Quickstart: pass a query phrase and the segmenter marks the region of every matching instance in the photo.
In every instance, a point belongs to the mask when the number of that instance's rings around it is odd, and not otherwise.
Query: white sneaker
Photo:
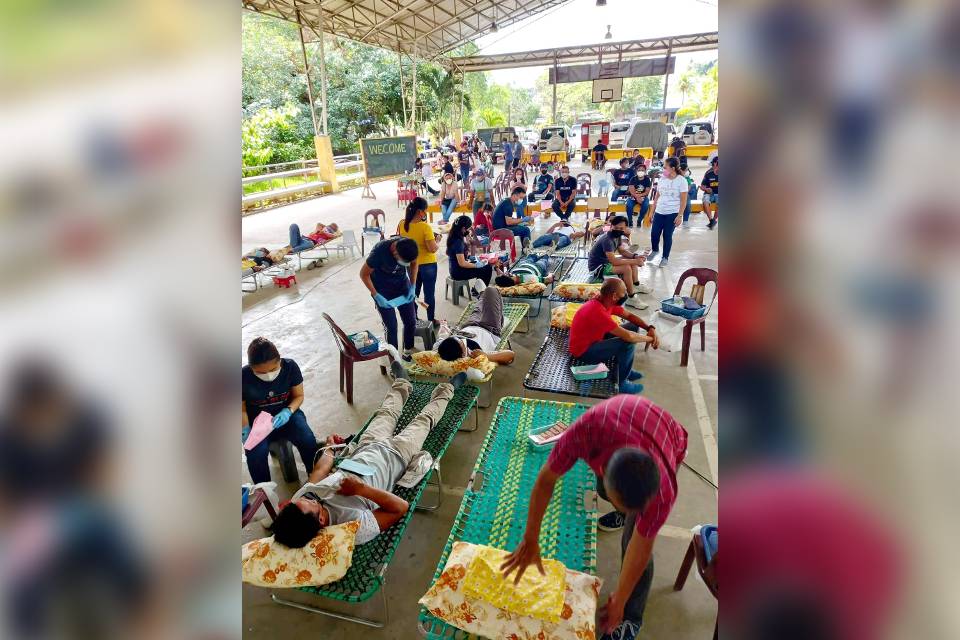
[[[641,283],[634,286],[635,291],[641,294],[648,294],[652,293],[652,287],[645,283]]]
[[[630,296],[625,303],[625,305],[635,308],[639,310],[643,310],[647,309],[649,305],[641,300],[635,296]]]

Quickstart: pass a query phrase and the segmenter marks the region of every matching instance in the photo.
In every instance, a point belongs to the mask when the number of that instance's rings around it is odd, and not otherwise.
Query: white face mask
[[[282,365],[281,367],[273,371],[266,373],[260,373],[254,372],[255,376],[263,381],[267,382],[271,382],[275,380],[279,375],[282,369]]]

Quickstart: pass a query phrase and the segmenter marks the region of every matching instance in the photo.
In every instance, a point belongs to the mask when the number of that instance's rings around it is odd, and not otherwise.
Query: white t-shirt
[[[688,193],[689,189],[687,181],[683,176],[678,175],[671,179],[661,177],[658,184],[658,189],[659,197],[655,214],[662,215],[671,215],[679,213],[680,207],[681,195]]]
[[[569,237],[574,233],[574,229],[570,226],[559,226],[554,232],[560,234],[564,236]]]

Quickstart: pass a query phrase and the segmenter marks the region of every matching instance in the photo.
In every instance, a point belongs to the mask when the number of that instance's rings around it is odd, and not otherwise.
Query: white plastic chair
[[[357,241],[356,235],[353,230],[343,230],[339,244],[329,247],[330,250],[345,254],[348,248],[352,258],[355,254],[355,249],[360,251],[360,247]]]

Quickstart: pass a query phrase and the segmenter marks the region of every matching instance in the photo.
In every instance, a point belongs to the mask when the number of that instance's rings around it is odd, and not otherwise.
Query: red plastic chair
[[[415,186],[410,186],[410,185],[398,180],[397,187],[397,193],[398,207],[401,207],[405,203],[411,202],[415,198],[417,197],[417,190]]]
[[[691,268],[684,272],[680,277],[674,291],[674,296],[680,295],[685,281],[689,278],[694,278],[698,281],[692,288],[690,296],[703,306],[706,287],[707,283],[714,282],[714,288],[713,297],[708,306],[712,306],[718,291],[718,272],[708,268]],[[698,318],[690,320],[686,320],[683,332],[683,337],[681,357],[681,366],[688,366],[688,361],[693,325],[700,325],[701,351],[705,351],[705,326],[706,314]]]
[[[375,237],[379,232],[379,239],[384,241],[385,237],[383,230],[386,218],[385,212],[381,209],[370,209],[364,215],[364,227],[361,236],[361,254],[365,254],[365,241],[368,235]],[[372,225],[370,220],[372,217]]]
[[[592,196],[592,175],[588,173],[581,173],[576,176],[578,185],[577,190],[578,195],[583,195],[587,197]]]
[[[390,355],[390,351],[380,350],[366,355],[362,355],[347,335],[332,319],[326,312],[321,314],[329,325],[334,335],[340,354],[339,378],[341,394],[346,383],[347,402],[352,405],[353,399],[353,363],[367,361]],[[386,375],[386,366],[380,365],[381,374]]]
[[[509,242],[511,254],[511,262],[516,261],[517,253],[514,238],[515,238],[514,233],[508,229],[497,229],[490,232],[491,248],[495,242],[499,241],[501,250],[505,249],[505,244]]]

